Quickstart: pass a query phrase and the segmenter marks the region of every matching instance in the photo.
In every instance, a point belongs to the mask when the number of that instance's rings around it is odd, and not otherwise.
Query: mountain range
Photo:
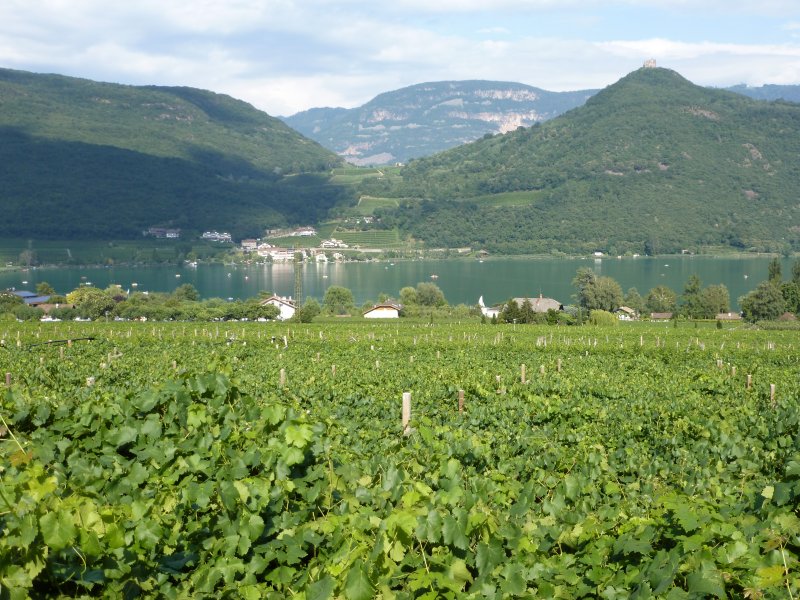
[[[399,127],[410,141],[416,133],[446,139],[444,116],[460,108],[472,115],[481,107],[505,106],[506,133],[484,133],[479,139],[391,169],[344,168],[344,159],[274,118],[235,98],[193,88],[128,86],[0,69],[0,201],[3,207],[0,237],[133,239],[150,227],[182,228],[190,233],[207,229],[228,230],[237,238],[255,236],[267,228],[316,223],[353,208],[358,198],[370,200],[356,211],[377,217],[371,227],[384,228],[432,247],[474,247],[500,253],[656,253],[726,249],[778,252],[800,251],[800,105],[784,101],[760,102],[734,92],[697,86],[670,70],[643,67],[586,99],[572,97],[575,107],[558,116],[525,126],[512,109],[537,97],[536,115],[553,115],[563,98],[520,86],[500,87],[490,82],[450,82],[446,86],[456,99],[427,90],[417,105],[435,104],[443,129],[435,136],[430,127]],[[788,95],[793,89],[768,86],[750,93]]]
[[[476,140],[487,134],[504,133],[551,119],[583,104],[599,90],[591,89],[568,92],[553,92],[519,83],[491,81],[443,81],[424,83],[380,94],[365,104],[355,108],[313,108],[282,119],[291,127],[355,165],[389,165],[427,156]],[[800,86],[782,85],[767,85],[756,87],[738,85],[726,89],[755,99],[800,101]]]
[[[186,87],[135,87],[60,76],[0,69],[0,199],[5,217],[0,222],[0,235],[59,238],[134,237],[151,226],[193,229],[227,229],[238,235],[259,234],[264,228],[319,220],[341,199],[342,188],[329,185],[330,168],[343,163],[338,156],[286,126],[283,122],[229,96]]]
[[[351,109],[335,108],[314,108],[283,119],[288,125],[356,165],[384,165],[430,155],[474,140],[488,133],[503,133],[552,118],[584,103],[596,90],[573,92],[551,92],[519,83],[484,81],[446,81],[421,84],[382,94],[360,107]]]
[[[658,68],[640,68],[593,96],[584,105],[549,121],[502,135],[491,136],[411,163],[401,170],[402,184],[365,181],[362,194],[411,198],[384,218],[385,225],[398,227],[433,246],[476,246],[499,252],[606,252],[611,254],[701,251],[710,247],[783,252],[800,249],[800,105],[787,102],[761,102],[727,91],[696,86],[673,71]]]

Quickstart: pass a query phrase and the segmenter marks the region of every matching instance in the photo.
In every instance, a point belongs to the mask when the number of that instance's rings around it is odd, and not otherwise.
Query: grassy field
[[[541,197],[541,192],[533,191],[515,191],[496,194],[492,194],[471,198],[470,200],[489,206],[501,207],[512,206],[523,206],[533,204]]]
[[[398,230],[394,229],[392,230],[372,230],[352,232],[342,231],[336,231],[335,236],[350,246],[351,248],[357,245],[366,248],[394,248],[402,245]]]
[[[376,209],[387,208],[396,208],[399,204],[398,199],[392,198],[382,198],[366,196],[362,196],[359,200],[358,205],[352,210],[354,214],[365,216],[373,215]]]
[[[400,178],[400,167],[391,166],[371,167],[364,167],[349,166],[345,167],[337,168],[332,171],[331,183],[350,185],[356,185],[367,179],[373,178],[386,179],[392,181]]]

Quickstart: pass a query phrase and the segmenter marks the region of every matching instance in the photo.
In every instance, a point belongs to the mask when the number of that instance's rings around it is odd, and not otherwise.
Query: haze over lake
[[[635,286],[643,296],[656,285],[666,285],[680,295],[689,276],[697,273],[704,285],[725,284],[729,290],[733,310],[738,309],[738,299],[767,277],[768,258],[719,258],[700,256],[672,256],[651,258],[604,258],[534,259],[502,258],[479,260],[437,260],[358,263],[305,264],[303,268],[303,294],[321,300],[328,286],[339,285],[352,289],[357,304],[376,299],[382,292],[396,297],[403,286],[414,286],[421,281],[433,281],[440,287],[451,304],[475,304],[482,295],[487,305],[500,303],[512,297],[545,295],[566,304],[572,303],[575,290],[571,282],[578,268],[590,267],[599,275],[610,276],[619,282],[624,292]],[[38,282],[47,281],[60,293],[65,293],[85,283],[104,288],[115,282],[130,291],[170,292],[183,283],[195,285],[202,297],[243,298],[257,296],[260,291],[270,291],[287,297],[294,294],[294,266],[289,264],[245,265],[202,264],[195,268],[185,266],[36,268],[24,271],[0,272],[0,288],[34,289]],[[792,260],[782,259],[784,278],[789,276]]]

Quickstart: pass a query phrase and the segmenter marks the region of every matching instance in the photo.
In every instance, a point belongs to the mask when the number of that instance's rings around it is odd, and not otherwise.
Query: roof
[[[650,316],[651,320],[667,320],[672,319],[674,313],[670,312],[653,312]]]
[[[37,305],[42,304],[48,302],[51,296],[49,295],[45,295],[41,296],[27,296],[23,298],[24,302],[29,305]]]
[[[717,314],[715,318],[718,320],[742,320],[741,314],[737,313],[727,312],[729,313],[721,313]]]
[[[296,308],[295,302],[290,298],[286,298],[275,295],[273,295],[265,299],[260,302],[261,305],[278,303],[292,308]]]
[[[25,290],[15,290],[10,292],[10,293],[19,297],[24,298],[36,297],[37,295],[36,293]]]
[[[399,311],[402,310],[402,305],[394,303],[381,303],[375,305],[371,308],[364,312],[363,314],[366,314],[375,310],[382,309],[391,309]]]
[[[541,313],[545,313],[550,309],[557,311],[563,310],[563,305],[557,300],[550,298],[544,298],[541,294],[539,297],[533,298],[513,298],[517,305],[521,308],[526,300],[530,302],[534,312]]]
[[[629,307],[625,306],[622,306],[618,307],[617,312],[622,312],[629,315],[633,315],[632,316],[636,314],[635,310]]]

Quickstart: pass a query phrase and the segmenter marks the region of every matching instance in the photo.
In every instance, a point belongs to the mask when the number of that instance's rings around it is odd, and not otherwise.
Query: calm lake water
[[[352,289],[357,304],[376,299],[380,292],[396,296],[403,286],[413,286],[422,281],[433,281],[441,288],[450,303],[475,304],[481,295],[489,306],[510,298],[543,294],[568,305],[576,291],[570,283],[579,267],[590,267],[599,275],[609,276],[617,280],[624,291],[635,286],[643,296],[653,287],[663,284],[680,293],[690,275],[697,274],[704,285],[725,284],[729,289],[733,309],[739,308],[736,300],[767,278],[769,258],[719,258],[699,256],[652,258],[548,259],[491,258],[481,262],[476,260],[403,261],[395,262],[309,264],[303,267],[303,293],[321,300],[328,286],[339,285]],[[37,282],[46,281],[63,294],[85,283],[104,288],[113,283],[119,284],[126,290],[168,292],[185,283],[195,285],[202,297],[243,298],[256,296],[263,290],[290,297],[294,291],[294,273],[292,264],[241,266],[222,265],[127,267],[67,268],[42,268],[0,273],[0,288],[35,289]],[[782,259],[784,279],[790,275],[792,260]]]

